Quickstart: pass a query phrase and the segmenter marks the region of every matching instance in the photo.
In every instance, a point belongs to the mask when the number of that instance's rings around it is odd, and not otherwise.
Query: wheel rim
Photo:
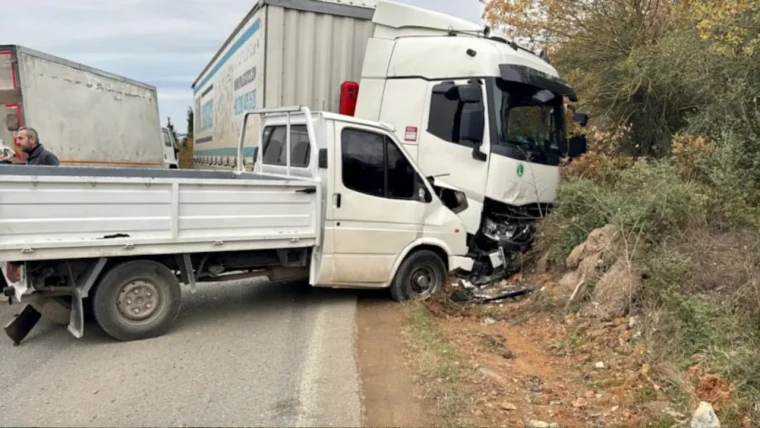
[[[119,313],[126,322],[139,324],[151,321],[154,318],[160,313],[163,305],[163,299],[157,287],[150,282],[142,280],[135,280],[124,285],[118,293],[116,304]]]
[[[435,268],[431,265],[427,264],[416,266],[412,271],[410,277],[410,285],[409,289],[413,298],[426,298],[432,295],[440,281],[439,276]]]

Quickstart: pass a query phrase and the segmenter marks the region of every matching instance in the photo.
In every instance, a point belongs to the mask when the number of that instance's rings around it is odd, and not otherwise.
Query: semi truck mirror
[[[576,158],[586,153],[587,149],[587,140],[584,134],[579,136],[575,136],[570,139],[568,145],[568,157],[572,158]]]
[[[458,86],[458,94],[459,98],[463,103],[468,104],[480,104],[482,101],[482,90],[479,85],[471,84],[464,85]]]
[[[19,119],[18,115],[16,111],[11,111],[6,114],[6,126],[7,130],[12,131],[18,131],[19,127],[18,123]]]
[[[574,113],[573,117],[573,121],[580,124],[583,128],[587,125],[589,117],[587,114],[583,113]]]

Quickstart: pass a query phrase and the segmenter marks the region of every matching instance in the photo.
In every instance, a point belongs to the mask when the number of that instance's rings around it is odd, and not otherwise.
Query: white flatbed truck
[[[442,199],[412,161],[389,125],[328,113],[312,113],[306,108],[282,108],[247,112],[244,121],[253,115],[261,115],[262,131],[257,141],[271,153],[276,146],[285,163],[277,167],[257,160],[251,173],[239,162],[235,171],[170,170],[19,166],[0,166],[0,263],[3,293],[14,303],[29,303],[4,329],[15,344],[20,343],[42,316],[37,309],[50,304],[69,310],[68,329],[77,338],[83,337],[85,304],[89,302],[95,319],[105,332],[117,340],[139,340],[167,333],[180,309],[180,282],[194,289],[197,283],[266,275],[272,280],[307,280],[312,286],[343,288],[389,288],[395,301],[427,297],[444,285],[448,271],[471,268],[462,220],[454,213],[466,198],[454,190]],[[246,133],[243,125],[237,155],[242,158]]]

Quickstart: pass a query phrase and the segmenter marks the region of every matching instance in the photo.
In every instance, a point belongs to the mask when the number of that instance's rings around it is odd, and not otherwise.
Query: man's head
[[[33,150],[37,147],[39,143],[39,139],[37,131],[33,128],[25,127],[21,127],[18,132],[17,137],[17,142],[21,149],[26,152],[29,152]]]

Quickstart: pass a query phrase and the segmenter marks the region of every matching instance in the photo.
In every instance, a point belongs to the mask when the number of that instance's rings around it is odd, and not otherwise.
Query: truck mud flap
[[[27,304],[4,328],[7,335],[13,342],[14,346],[18,346],[31,331],[40,319],[41,315],[32,305]]]

